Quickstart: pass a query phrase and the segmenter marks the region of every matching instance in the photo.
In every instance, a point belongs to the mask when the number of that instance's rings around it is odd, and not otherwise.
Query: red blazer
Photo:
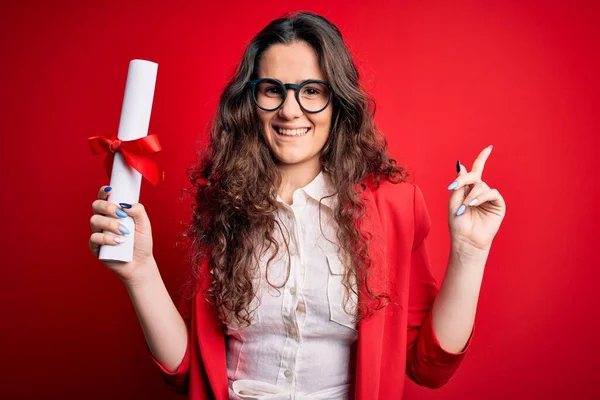
[[[438,285],[432,274],[428,255],[426,238],[431,226],[430,217],[421,191],[416,184],[405,182],[395,185],[384,180],[377,190],[370,184],[362,195],[368,204],[364,227],[373,234],[369,250],[373,263],[369,279],[375,290],[384,290],[392,296],[392,302],[372,316],[359,322],[358,329],[355,400],[402,399],[405,372],[416,384],[436,389],[448,382],[461,362],[470,343],[473,333],[461,353],[451,353],[441,347],[432,326],[432,305],[438,290]],[[195,400],[206,399],[228,400],[228,388],[225,339],[214,309],[201,294],[179,307],[188,327],[188,346],[182,362],[176,371],[170,372],[150,355],[159,368],[165,381],[177,391]],[[204,262],[203,267],[207,270],[208,263]]]

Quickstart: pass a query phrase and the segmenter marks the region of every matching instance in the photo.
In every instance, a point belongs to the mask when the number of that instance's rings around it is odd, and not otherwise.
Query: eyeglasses
[[[273,78],[262,78],[248,82],[252,92],[252,97],[255,104],[264,111],[274,111],[280,108],[284,103],[287,97],[287,91],[291,89],[295,90],[295,97],[302,110],[308,113],[317,113],[322,111],[328,106],[331,101],[333,93],[332,87],[328,82],[320,80],[307,80],[299,84],[285,83]]]

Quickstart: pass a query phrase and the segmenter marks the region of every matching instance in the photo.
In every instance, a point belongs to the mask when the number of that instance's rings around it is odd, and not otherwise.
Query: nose
[[[303,111],[297,101],[295,95],[295,91],[292,89],[288,89],[286,99],[283,104],[279,110],[279,115],[283,118],[290,120],[303,116]]]

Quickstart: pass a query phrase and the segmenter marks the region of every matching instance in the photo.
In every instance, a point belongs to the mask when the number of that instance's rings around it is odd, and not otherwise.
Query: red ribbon
[[[88,137],[88,142],[93,154],[108,153],[104,161],[104,165],[109,178],[111,174],[114,156],[114,152],[121,152],[126,163],[133,168],[142,174],[142,176],[155,185],[160,181],[164,179],[164,172],[161,171],[156,162],[149,158],[149,156],[162,150],[156,135],[150,133],[150,135],[137,139],[129,141],[123,141],[118,139],[115,135],[99,136]]]

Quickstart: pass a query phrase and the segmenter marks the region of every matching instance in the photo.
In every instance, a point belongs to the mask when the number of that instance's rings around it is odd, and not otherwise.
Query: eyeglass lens
[[[311,82],[300,88],[300,92],[298,97],[300,101],[300,105],[306,110],[310,112],[314,112],[322,110],[328,103],[330,96],[330,92],[326,85],[321,83]],[[284,102],[284,88],[276,82],[264,81],[257,84],[255,88],[254,96],[259,106],[264,109],[273,110],[279,107]]]

